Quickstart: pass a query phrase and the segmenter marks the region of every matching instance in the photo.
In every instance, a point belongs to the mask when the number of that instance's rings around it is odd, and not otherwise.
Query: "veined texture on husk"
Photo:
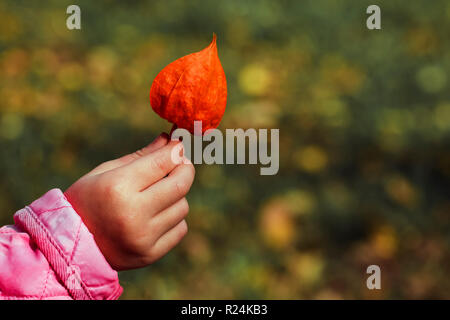
[[[202,133],[209,129],[216,128],[220,122],[225,110],[227,97],[227,87],[225,74],[218,56],[216,42],[216,35],[214,34],[213,39],[209,46],[198,52],[190,54],[176,60],[165,67],[156,77],[153,82],[150,92],[150,102],[153,109],[160,116],[176,125],[180,128],[185,128],[194,134],[194,120],[202,121]]]

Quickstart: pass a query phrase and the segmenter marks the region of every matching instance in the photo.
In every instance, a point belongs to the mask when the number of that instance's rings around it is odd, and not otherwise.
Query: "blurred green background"
[[[373,1],[266,1],[169,1],[39,1],[1,0],[0,9],[0,224],[11,224],[14,212],[55,186],[63,189],[99,163],[139,149],[172,126],[151,110],[148,96],[152,80],[163,67],[179,57],[206,47],[217,32],[219,55],[228,80],[228,105],[220,128],[280,128],[280,172],[274,176],[259,176],[259,166],[229,165],[196,165],[196,178],[188,198],[192,209],[188,218],[190,232],[178,247],[160,261],[144,269],[120,273],[125,299],[214,298],[333,299],[348,298],[450,298],[450,147],[450,42],[450,1],[376,1],[381,8],[382,30],[372,32],[366,28],[366,9]],[[382,269],[382,291],[366,289],[366,267],[377,263]],[[66,29],[66,7],[72,3],[81,6],[82,31]]]

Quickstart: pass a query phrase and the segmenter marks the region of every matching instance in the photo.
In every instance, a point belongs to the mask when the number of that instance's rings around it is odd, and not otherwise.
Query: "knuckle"
[[[125,246],[126,250],[134,256],[140,258],[145,256],[147,251],[148,251],[149,246],[149,242],[147,238],[143,235],[140,235],[135,232],[132,232],[133,236],[129,237],[130,233],[122,240],[123,245]],[[126,232],[125,229],[124,232]]]
[[[171,147],[170,152],[170,161],[171,161],[175,164],[179,164],[180,162],[180,147],[177,143],[177,145]]]
[[[186,195],[189,191],[191,186],[194,179],[194,170],[192,165],[185,165],[187,166],[183,166],[182,171],[177,179],[175,183],[175,189],[178,194],[182,195]]]
[[[124,199],[124,188],[122,184],[118,181],[114,179],[104,179],[107,181],[101,182],[101,186],[102,192],[106,198],[107,200],[115,202],[113,203],[122,202]]]
[[[177,193],[177,194],[182,195],[186,195],[189,190],[190,186],[186,181],[178,179],[175,183],[175,189]]]
[[[186,198],[182,198],[181,200],[180,207],[180,211],[184,217],[185,216],[188,214],[189,210],[189,206],[188,202]]]
[[[185,219],[180,224],[180,226],[178,230],[178,236],[180,240],[185,237],[188,231],[188,226]]]
[[[191,179],[193,180],[195,175],[195,168],[193,164],[191,163],[187,164],[186,163],[186,168],[188,171]]]
[[[153,219],[150,223],[150,229],[151,231],[149,237],[151,238],[152,242],[156,242],[157,239],[160,234],[164,233],[164,226],[160,219]]]
[[[142,148],[136,151],[132,154],[135,159],[139,158],[143,156],[145,156],[147,148],[145,147],[143,148]]]
[[[120,158],[119,159],[122,165],[124,165],[132,161],[136,160],[141,157],[140,156],[138,153],[140,151],[137,151],[130,154],[124,156]]]
[[[134,242],[137,238],[133,236],[134,237],[130,237],[131,234],[135,235],[135,227],[132,223],[132,220],[130,219],[125,215],[121,215],[116,217],[114,221],[114,226],[117,231],[117,236],[119,239],[121,243],[128,247],[132,247],[134,243]]]
[[[143,265],[147,265],[151,264],[157,260],[158,260],[159,257],[155,254],[153,248],[149,250],[141,257],[141,264]]]
[[[165,172],[166,165],[165,161],[163,157],[155,157],[152,162],[152,165],[153,169],[154,169],[161,172]]]

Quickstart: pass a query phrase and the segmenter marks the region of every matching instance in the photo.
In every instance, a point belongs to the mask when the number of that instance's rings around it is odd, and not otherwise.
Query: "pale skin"
[[[103,163],[78,180],[64,192],[66,197],[78,213],[94,237],[96,242],[109,264],[116,270],[124,270],[142,267],[152,263],[162,257],[178,244],[188,231],[185,219],[190,208],[185,197],[193,182],[195,171],[191,162],[184,157],[178,157],[181,161],[173,161],[173,151],[183,155],[182,143],[178,141],[170,141],[168,134],[162,134],[146,147],[129,155]]]

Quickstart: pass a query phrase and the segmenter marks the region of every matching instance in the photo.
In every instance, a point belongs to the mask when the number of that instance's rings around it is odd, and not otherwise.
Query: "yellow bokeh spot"
[[[279,116],[282,110],[278,105],[268,101],[258,101],[241,105],[237,108],[231,110],[231,114],[227,115],[228,122],[227,124],[231,127],[263,128],[274,127],[278,124]],[[251,114],[251,118],[247,116]]]
[[[414,207],[417,203],[418,197],[418,193],[412,184],[405,178],[401,176],[393,176],[388,179],[385,186],[385,189],[390,198],[399,204],[408,207]]]
[[[436,65],[428,65],[420,68],[416,75],[416,80],[419,85],[423,91],[430,93],[436,93],[442,90],[446,87],[447,81],[447,77],[443,67]]]
[[[408,48],[411,54],[419,56],[429,54],[434,52],[438,48],[439,41],[435,33],[431,28],[427,27],[417,27],[411,29],[406,36],[406,40]]]
[[[66,90],[73,91],[79,90],[82,87],[84,79],[84,73],[83,69],[80,65],[75,63],[70,64],[66,65],[58,71],[58,79]]]
[[[321,290],[314,298],[316,300],[342,300],[343,298],[343,296],[339,293],[334,290],[330,289],[323,289],[325,290]]]
[[[1,70],[6,76],[13,77],[25,74],[29,63],[29,57],[26,51],[21,49],[14,48],[3,53],[1,57]]]
[[[299,280],[302,285],[312,285],[316,283],[321,279],[323,272],[325,264],[321,256],[315,253],[303,253],[301,254],[296,254],[292,256],[288,259],[288,268],[295,278]]]
[[[277,200],[273,200],[263,207],[261,217],[260,226],[263,237],[266,243],[270,246],[276,249],[281,249],[290,245],[293,240],[295,232],[291,214],[289,209],[283,201]]]
[[[249,95],[256,96],[264,95],[268,90],[270,85],[271,79],[271,75],[269,70],[263,66],[258,64],[251,64],[244,67],[239,74],[238,82],[241,88],[245,93]]]
[[[371,241],[373,249],[374,249],[376,254],[381,257],[387,259],[393,257],[397,250],[397,237],[395,231],[392,227],[388,226],[383,226],[376,230],[372,236],[372,241]]]
[[[91,51],[88,57],[88,67],[90,80],[92,84],[102,86],[106,84],[110,81],[117,63],[118,58],[114,52],[110,49],[106,47],[98,47]]]
[[[348,122],[350,117],[349,115],[347,106],[345,102],[337,98],[331,98],[327,99],[319,99],[314,110],[317,114],[325,120],[329,125],[336,126],[345,126]]]
[[[245,284],[248,287],[252,288],[256,290],[263,290],[267,285],[269,281],[270,275],[267,269],[262,266],[258,265],[252,265],[247,267],[243,270],[239,276],[240,282]]]
[[[351,65],[340,56],[332,55],[326,55],[321,62],[321,71],[322,81],[326,84],[333,88],[337,91],[344,94],[352,94],[357,92],[361,87],[365,77],[365,75],[361,69],[355,66]]]
[[[315,209],[316,205],[316,200],[313,194],[307,191],[298,189],[299,190],[292,190],[285,194],[282,198],[285,202],[292,212],[294,214],[300,215],[309,214]]]
[[[316,173],[322,171],[326,166],[328,162],[328,157],[325,151],[321,148],[317,146],[308,146],[300,150],[295,153],[295,159],[299,167],[305,171],[312,173]]]

